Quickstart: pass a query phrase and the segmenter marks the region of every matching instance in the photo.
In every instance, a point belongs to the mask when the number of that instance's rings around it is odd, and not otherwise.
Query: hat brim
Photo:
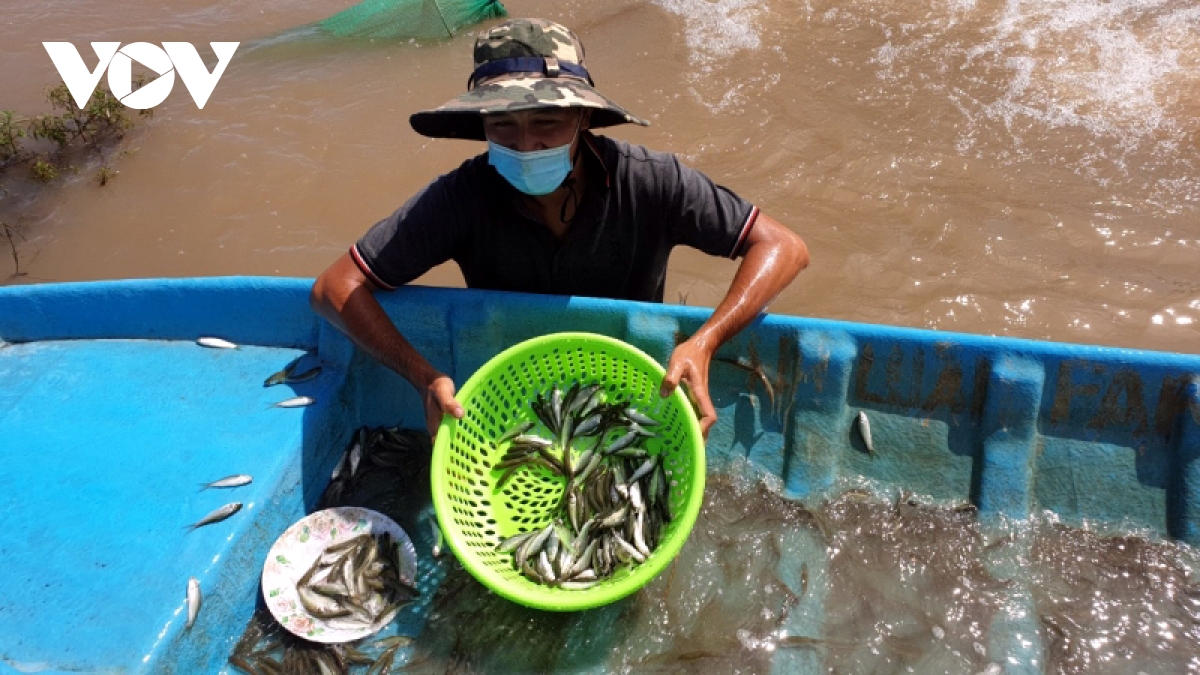
[[[410,123],[414,130],[426,137],[486,140],[481,119],[484,114],[550,108],[584,108],[593,110],[588,128],[600,128],[627,123],[648,126],[649,122],[633,115],[597,91],[585,81],[568,77],[550,78],[537,76],[504,79],[478,85],[466,93],[435,109],[415,113],[410,116]]]

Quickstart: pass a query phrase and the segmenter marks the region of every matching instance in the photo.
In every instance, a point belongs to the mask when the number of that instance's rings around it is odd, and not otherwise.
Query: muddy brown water
[[[649,129],[617,128],[610,134],[673,153],[759,205],[806,239],[813,263],[769,308],[776,313],[1196,353],[1200,328],[1200,182],[1197,123],[1200,113],[1200,13],[1188,0],[990,0],[620,1],[508,2],[512,15],[544,16],[573,26],[588,47],[588,64],[602,91],[654,123]],[[407,115],[459,94],[469,69],[471,34],[432,44],[394,41],[305,44],[253,52],[249,43],[351,6],[350,0],[259,4],[188,0],[170,3],[12,0],[0,15],[0,107],[40,113],[43,90],[58,79],[41,41],[68,40],[85,49],[90,41],[243,41],[206,107],[198,111],[180,84],[153,117],[130,133],[116,180],[102,189],[89,181],[89,168],[30,199],[21,187],[0,200],[0,215],[23,228],[20,278],[7,255],[0,256],[0,276],[17,283],[138,277],[245,274],[315,276],[368,228],[435,176],[483,149],[478,143],[424,139],[407,127]],[[679,249],[671,258],[667,300],[713,307],[734,273],[735,264]],[[451,263],[429,272],[422,283],[460,286],[462,277]]]

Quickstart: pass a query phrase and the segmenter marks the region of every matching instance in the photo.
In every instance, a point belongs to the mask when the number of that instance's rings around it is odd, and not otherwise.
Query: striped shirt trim
[[[731,259],[736,259],[741,254],[744,243],[752,229],[761,210],[756,206],[753,206],[751,211],[745,223],[737,240],[728,257]]]
[[[356,244],[351,247],[350,252],[352,258],[361,271],[375,284],[381,288],[390,291],[397,288],[384,282],[372,271],[359,251]]]

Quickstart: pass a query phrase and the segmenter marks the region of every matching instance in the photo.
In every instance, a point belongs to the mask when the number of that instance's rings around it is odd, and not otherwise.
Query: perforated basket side
[[[499,594],[524,604],[547,609],[579,609],[612,602],[652,579],[678,552],[698,512],[703,483],[703,451],[697,422],[680,391],[665,400],[658,395],[664,370],[644,353],[606,336],[576,333],[547,336],[519,344],[491,360],[464,385],[458,397],[466,412],[462,420],[444,422],[435,448],[433,472],[435,506],[448,540],[465,567]],[[565,486],[564,479],[543,468],[522,468],[498,491],[495,486],[502,472],[490,469],[506,451],[491,442],[521,420],[536,421],[529,402],[557,386],[565,388],[576,382],[585,385],[600,382],[611,400],[625,400],[660,421],[657,437],[644,444],[649,453],[661,455],[671,486],[672,521],[663,530],[658,549],[646,562],[630,570],[624,570],[587,591],[569,591],[530,582],[513,568],[511,554],[495,553],[495,545],[507,537],[548,524]],[[548,430],[539,426],[534,430],[549,438]]]

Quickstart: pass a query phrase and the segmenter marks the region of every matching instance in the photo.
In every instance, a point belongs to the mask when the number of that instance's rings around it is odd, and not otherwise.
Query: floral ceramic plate
[[[381,534],[387,531],[400,544],[401,574],[406,582],[415,586],[417,563],[415,548],[406,533],[391,518],[372,510],[356,507],[337,507],[313,513],[292,525],[277,539],[267,556],[262,575],[262,591],[265,602],[277,621],[295,635],[315,642],[334,643],[353,641],[377,632],[394,618],[396,610],[382,617],[372,625],[351,628],[344,624],[331,625],[324,620],[311,616],[300,603],[295,585],[327,547],[362,534]]]

